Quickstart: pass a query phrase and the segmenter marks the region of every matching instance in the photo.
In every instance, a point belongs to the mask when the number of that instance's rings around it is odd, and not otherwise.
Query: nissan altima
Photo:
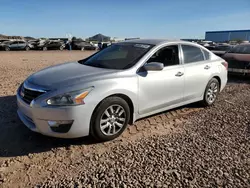
[[[222,91],[227,82],[227,70],[228,66],[227,62],[200,45],[194,43],[177,40],[143,39],[137,39],[114,44],[84,59],[74,62],[62,64],[46,68],[28,77],[20,86],[17,91],[18,114],[22,122],[31,130],[49,136],[65,138],[73,138],[91,135],[100,141],[106,141],[111,140],[119,136],[126,128],[128,124],[132,124],[138,119],[184,105],[200,101],[206,106],[212,105],[216,100],[220,91]]]

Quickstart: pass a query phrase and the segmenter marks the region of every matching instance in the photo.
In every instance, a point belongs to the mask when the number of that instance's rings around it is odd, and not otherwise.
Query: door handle
[[[180,72],[179,72],[174,75],[180,77],[184,75],[184,73]]]
[[[207,65],[203,68],[206,69],[210,69],[210,67],[211,66]]]

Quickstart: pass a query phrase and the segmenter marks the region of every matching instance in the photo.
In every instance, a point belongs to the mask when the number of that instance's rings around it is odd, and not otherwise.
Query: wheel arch
[[[211,77],[217,79],[219,83],[219,87],[221,91],[221,79],[218,75],[214,75],[216,76]]]
[[[92,113],[91,118],[91,120],[94,113],[95,113],[97,108],[98,108],[102,101],[110,97],[115,97],[113,96],[119,97],[125,100],[127,103],[129,107],[130,111],[130,115],[129,124],[133,124],[134,120],[134,112],[135,108],[133,103],[130,97],[125,94],[119,93],[114,93],[116,94],[112,94],[107,96],[100,101],[99,102],[94,109]]]

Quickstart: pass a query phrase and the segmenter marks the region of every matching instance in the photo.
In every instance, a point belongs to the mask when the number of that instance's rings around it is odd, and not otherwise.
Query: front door
[[[169,46],[166,46],[157,51],[146,63],[155,62],[159,62],[164,64],[164,69],[160,71],[138,71],[139,89],[139,114],[147,114],[153,112],[159,112],[166,107],[181,103],[183,101],[184,83],[184,70],[183,65],[180,64],[179,55],[179,50],[178,45],[173,45]]]
[[[10,45],[10,49],[14,49],[13,50],[17,49],[18,45],[18,42],[16,41],[12,42]]]

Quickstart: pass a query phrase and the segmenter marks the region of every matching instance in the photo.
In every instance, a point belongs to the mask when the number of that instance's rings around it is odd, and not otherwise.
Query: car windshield
[[[231,46],[227,46],[225,45],[223,46],[219,46],[215,47],[215,50],[222,51],[227,51],[231,49]]]
[[[240,45],[236,46],[229,51],[229,53],[233,53],[246,54],[250,54],[250,45]]]
[[[6,41],[2,42],[2,44],[9,44],[13,42],[10,41]]]
[[[139,59],[147,53],[153,46],[153,45],[146,44],[130,43],[117,43],[119,44],[114,44],[89,57],[89,58],[79,61],[79,63],[89,66],[111,69],[117,69],[121,70],[123,69],[127,69],[135,65]]]

